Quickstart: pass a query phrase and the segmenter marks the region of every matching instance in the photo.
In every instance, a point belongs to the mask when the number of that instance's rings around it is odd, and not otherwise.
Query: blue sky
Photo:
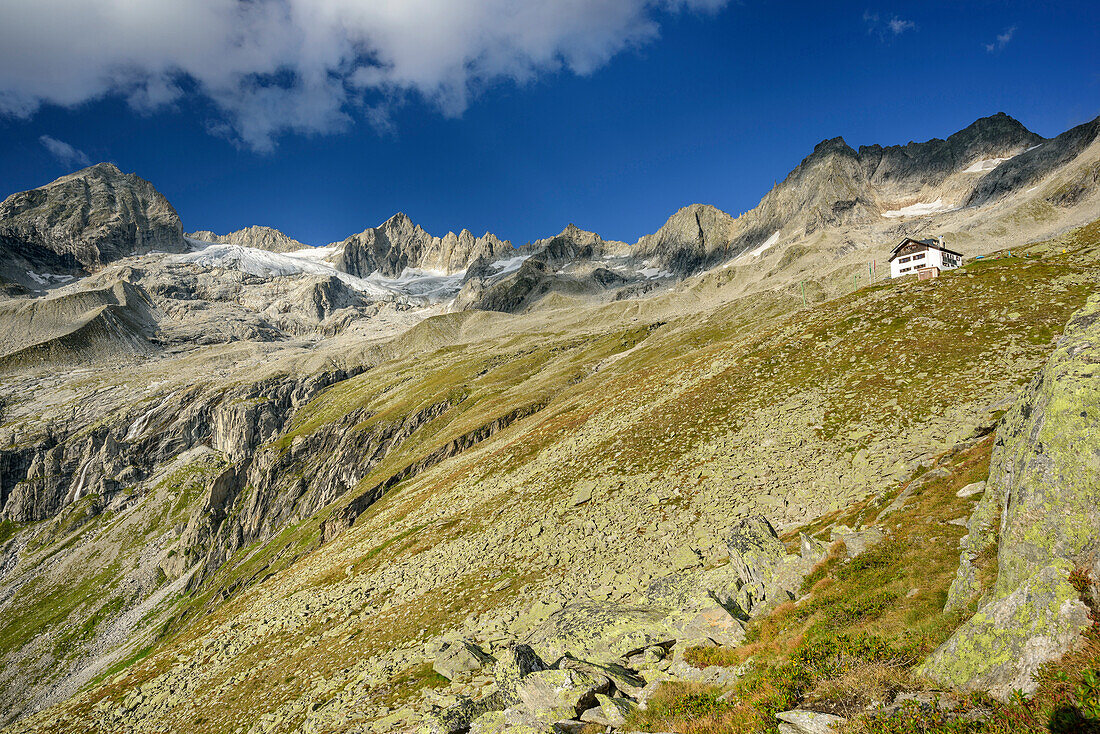
[[[69,62],[35,79],[0,49],[0,196],[40,185],[89,161],[109,160],[152,181],[178,209],[186,228],[223,232],[253,224],[271,225],[311,245],[336,241],[403,211],[435,235],[451,230],[492,231],[516,244],[559,232],[569,222],[627,242],[656,229],[678,208],[696,201],[713,204],[735,215],[749,209],[822,139],[840,135],[853,146],[944,137],[982,116],[1004,111],[1046,137],[1100,115],[1100,4],[1093,2],[814,3],[695,0],[683,8],[668,0],[630,0],[637,4],[630,18],[596,17],[607,26],[578,43],[576,28],[597,16],[548,17],[545,37],[530,40],[527,27],[500,31],[522,51],[498,59],[475,44],[493,15],[471,20],[461,40],[450,43],[454,20],[441,19],[421,37],[403,40],[408,25],[394,25],[393,44],[370,52],[394,60],[361,96],[323,97],[333,76],[350,68],[346,56],[319,77],[322,90],[304,89],[273,99],[262,95],[264,84],[280,84],[278,75],[253,74],[248,89],[227,86],[214,65],[203,65],[219,48],[161,58],[157,48],[123,59],[138,74],[121,81],[78,76],[83,68],[120,68],[119,63],[77,48]],[[39,26],[7,5],[0,23],[34,47]],[[290,0],[332,4],[340,13],[365,0]],[[285,63],[309,70],[310,49]],[[228,0],[193,0],[207,6]]]

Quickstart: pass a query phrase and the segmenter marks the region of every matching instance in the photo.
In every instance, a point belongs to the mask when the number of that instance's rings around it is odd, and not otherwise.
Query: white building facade
[[[942,271],[959,267],[963,260],[962,254],[947,248],[942,237],[935,239],[921,240],[905,239],[891,251],[890,261],[891,278],[897,278],[915,274],[921,279],[934,278]]]

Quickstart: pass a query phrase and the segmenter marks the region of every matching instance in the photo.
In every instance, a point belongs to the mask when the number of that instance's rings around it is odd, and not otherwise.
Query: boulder
[[[727,544],[729,550],[730,562],[744,584],[757,584],[762,587],[769,578],[779,562],[786,555],[786,550],[769,521],[762,516],[750,516],[741,520],[731,529]]]
[[[575,717],[596,703],[595,694],[607,691],[610,682],[607,678],[572,669],[559,669],[533,672],[521,680],[517,686],[516,693],[520,703],[531,716],[539,720],[552,722]]]
[[[475,644],[467,641],[462,641],[455,644],[449,645],[437,656],[433,663],[433,670],[449,680],[453,680],[462,673],[473,672],[495,662],[494,658]]]
[[[620,728],[626,724],[626,717],[638,708],[637,704],[625,698],[610,697],[603,694],[596,694],[597,705],[585,711],[581,716],[581,721],[609,727]]]
[[[584,672],[595,677],[600,676],[605,677],[614,685],[615,689],[634,698],[646,686],[647,682],[628,668],[613,662],[599,664],[581,660],[567,654],[557,662],[556,667],[563,669],[572,669]]]
[[[842,717],[834,715],[805,710],[793,710],[777,713],[776,717],[779,722],[778,727],[780,734],[831,734],[839,724],[843,724],[846,720]]]
[[[510,705],[517,701],[516,694],[517,687],[522,679],[532,673],[545,670],[549,667],[529,645],[523,644],[516,644],[508,647],[500,656],[493,669],[493,674],[498,694]]]
[[[1090,625],[1088,609],[1077,597],[1077,592],[1067,580],[1070,570],[1069,565],[1064,562],[1046,567],[1007,596],[986,604],[954,633],[951,638],[933,653],[920,669],[920,673],[942,684],[968,691],[986,690],[998,698],[1007,699],[1017,689],[1029,695],[1037,688],[1032,676],[1042,664],[1061,656]]]
[[[674,639],[678,636],[678,629],[669,621],[666,609],[645,605],[623,605],[610,602],[588,601],[570,605],[552,614],[548,620],[531,631],[527,639],[530,644],[551,657],[563,655],[568,652],[583,658],[610,659],[618,657],[631,650]]]

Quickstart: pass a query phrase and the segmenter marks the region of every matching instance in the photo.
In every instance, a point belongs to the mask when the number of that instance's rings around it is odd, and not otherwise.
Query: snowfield
[[[465,272],[448,275],[427,270],[407,269],[397,278],[387,278],[375,273],[363,279],[335,269],[326,259],[338,250],[333,246],[314,248],[287,253],[276,253],[249,247],[211,243],[188,239],[194,251],[170,257],[172,262],[192,264],[207,268],[235,269],[258,277],[269,278],[295,276],[304,274],[335,277],[350,287],[377,299],[386,300],[401,296],[438,301],[453,298],[461,287]]]

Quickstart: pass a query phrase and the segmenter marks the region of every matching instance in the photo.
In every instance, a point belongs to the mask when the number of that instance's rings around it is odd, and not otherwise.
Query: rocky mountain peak
[[[218,235],[211,231],[204,230],[191,233],[186,236],[201,241],[242,246],[282,253],[307,249],[309,246],[288,236],[276,229],[264,226],[253,225],[224,235]]]
[[[817,144],[814,149],[812,155],[805,160],[816,157],[820,157],[832,154],[855,155],[855,151],[847,144],[843,137],[838,136],[833,138],[824,140]]]
[[[488,233],[477,239],[465,228],[457,235],[452,232],[441,238],[432,236],[402,212],[398,212],[377,227],[368,229],[345,240],[336,259],[336,268],[361,277],[377,272],[388,277],[396,277],[407,268],[420,268],[452,273],[464,271],[480,257],[490,260],[511,250],[511,245]]]
[[[43,187],[11,195],[0,204],[0,236],[7,242],[8,260],[17,259],[33,268],[37,263],[58,266],[67,261],[72,267],[91,272],[127,255],[155,250],[174,252],[187,248],[178,214],[166,198],[147,181],[134,174],[124,174],[112,163],[100,163],[59,178]]]

